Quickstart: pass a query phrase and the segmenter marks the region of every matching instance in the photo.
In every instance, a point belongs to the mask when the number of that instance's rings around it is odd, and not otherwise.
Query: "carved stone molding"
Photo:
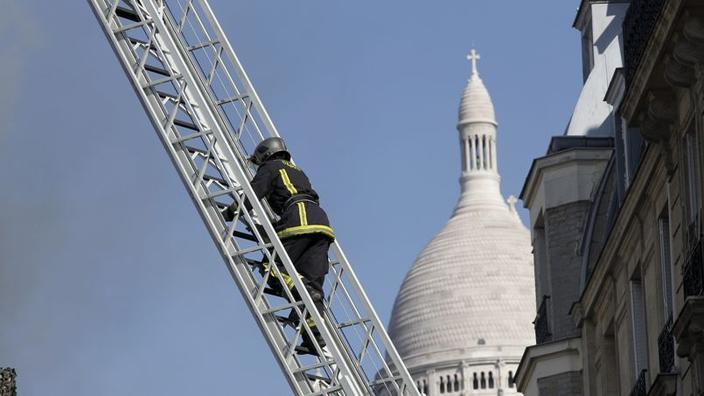
[[[679,62],[689,65],[694,65],[704,63],[704,45],[696,43],[684,38],[676,43],[673,48],[673,57]]]
[[[648,116],[655,121],[661,123],[672,124],[675,120],[677,116],[676,98],[674,93],[672,90],[662,89],[663,90],[651,91],[649,92],[647,100],[647,108]]]
[[[704,20],[702,17],[693,15],[687,11],[684,16],[686,20],[683,27],[683,33],[686,38],[693,43],[698,44],[704,44]]]
[[[645,109],[638,117],[641,135],[647,140],[656,143],[667,141],[677,116],[676,99],[674,93],[670,90],[663,89],[648,92]]]
[[[695,69],[690,65],[681,63],[675,60],[672,55],[666,57],[664,62],[665,76],[666,81],[672,86],[678,88],[688,88],[695,82]]]
[[[699,296],[697,297],[688,297],[674,325],[674,335],[677,342],[677,355],[688,359],[692,365],[691,369],[694,381],[695,394],[700,394],[704,389],[704,297]]]

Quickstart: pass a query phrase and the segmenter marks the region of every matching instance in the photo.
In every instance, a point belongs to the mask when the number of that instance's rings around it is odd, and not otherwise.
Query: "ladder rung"
[[[146,64],[145,66],[144,64],[144,69],[150,72],[156,73],[165,76],[170,76],[171,74],[169,71],[152,65]]]
[[[131,37],[129,37],[129,41],[133,44],[139,44],[145,46],[147,46],[148,42],[137,38]],[[149,46],[149,48],[154,50],[157,48],[156,47],[152,42]]]
[[[218,40],[209,40],[211,41],[204,42],[188,47],[188,51],[193,51],[206,47],[213,45],[219,44],[221,42]]]
[[[290,303],[280,306],[271,308],[262,312],[262,315],[272,314],[278,312],[288,309],[305,304],[301,301],[295,301],[297,302]]]
[[[190,152],[191,153],[198,153],[203,155],[206,156],[208,155],[208,151],[200,148],[189,146],[185,146],[186,150]],[[180,138],[172,142],[174,144],[181,143],[186,140],[190,140],[191,139],[186,139]]]
[[[208,181],[212,180],[220,183],[224,185],[228,184],[227,183],[224,179],[220,178],[219,177],[206,174],[204,174],[203,177],[204,180]]]
[[[273,245],[270,243],[265,243],[265,244],[237,250],[232,256],[235,257],[241,257],[245,255],[250,253],[267,249],[272,247]]]
[[[391,376],[393,377],[388,377],[372,381],[368,384],[371,386],[379,385],[384,383],[397,381],[402,379],[402,377],[398,376]]]
[[[344,322],[336,326],[340,329],[346,328],[344,327],[349,327],[365,323],[366,322],[371,322],[371,320],[367,318],[364,318],[360,319]]]
[[[199,131],[193,134],[191,134],[179,137],[179,138],[172,141],[172,144],[176,144],[184,142],[190,140],[210,135],[212,134],[212,130],[206,130],[208,131],[201,132]],[[207,151],[202,150],[198,150],[196,151],[202,154],[207,155]],[[180,125],[190,129],[192,129],[189,127],[184,125]]]
[[[296,320],[291,319],[288,317],[281,316],[275,315],[276,318],[278,322],[284,325],[288,325],[294,328],[298,325],[298,321]],[[265,293],[266,291],[268,289],[265,289]]]
[[[294,374],[300,373],[304,373],[307,371],[321,368],[326,366],[330,366],[334,364],[334,361],[326,360],[327,361],[322,361],[310,365],[304,366],[298,368],[293,371]]]
[[[143,85],[144,90],[145,89],[157,86],[168,82],[175,81],[182,79],[182,76],[179,74],[175,74],[177,75],[170,76],[156,80],[148,82],[148,84]]]
[[[196,131],[200,130],[199,129],[198,126],[193,123],[176,119],[175,118],[174,123],[175,125],[190,129]]]
[[[233,194],[242,189],[240,188],[229,188],[231,189],[219,190],[221,191],[212,192],[204,197],[204,200],[216,198],[220,196],[229,194]],[[216,206],[223,208],[227,207],[229,205],[218,202],[216,202]]]
[[[234,96],[221,100],[217,102],[217,105],[221,106],[228,103],[235,102],[239,100],[241,100],[249,98],[249,94],[243,94],[245,95],[240,95]]]
[[[312,381],[322,381],[328,384],[332,381],[329,378],[313,374],[307,373],[305,374],[308,379]]]
[[[258,242],[257,238],[250,234],[245,233],[238,231],[234,231],[233,234],[233,236],[243,239],[248,240],[254,242]]]
[[[140,22],[141,20],[138,14],[134,11],[128,8],[120,6],[119,5],[116,9],[116,15],[119,17],[127,19],[136,22]]]
[[[156,94],[161,97],[164,98],[168,98],[181,103],[185,103],[185,101],[183,97],[166,92],[159,90],[155,90]]]
[[[342,390],[342,389],[341,385],[335,385],[337,386],[326,388],[324,389],[314,393],[308,394],[308,396],[315,396],[330,395],[332,391],[333,392],[337,391],[338,390]]]

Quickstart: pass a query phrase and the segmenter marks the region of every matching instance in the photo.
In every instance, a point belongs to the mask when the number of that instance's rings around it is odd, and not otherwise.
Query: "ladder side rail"
[[[215,16],[209,4],[206,0],[193,0],[198,2],[205,12],[207,18],[221,42],[227,56],[234,66],[239,79],[246,89],[263,121],[267,130],[271,133],[271,136],[280,137],[279,133],[269,115],[239,59],[233,49],[219,22]]]
[[[370,392],[374,393],[372,383],[376,381],[376,377],[381,376],[386,379],[394,377],[393,371],[387,365],[382,351],[374,340],[375,330],[374,324],[371,318],[363,315],[354,303],[354,299],[345,283],[345,270],[338,259],[337,263],[340,267],[331,266],[331,271],[335,278],[330,293],[327,298],[330,306],[334,297],[345,315],[341,320],[336,313],[337,309],[331,309],[330,314],[334,319],[330,322],[340,328],[340,335],[344,340],[344,344],[353,360],[355,366],[369,388]],[[368,349],[372,348],[376,358],[374,362],[373,372],[369,372],[363,363],[365,359],[369,360]],[[390,392],[387,380],[383,385],[388,394],[403,394],[402,387],[395,382],[391,383],[396,393]],[[355,328],[357,340],[351,339],[343,330]],[[358,348],[355,348],[355,341],[359,342]],[[347,307],[351,307],[351,312]]]
[[[385,328],[364,290],[361,285],[357,276],[337,240],[332,245],[335,257],[339,261],[342,268],[347,274],[351,284],[360,298],[367,316],[372,322],[373,328],[377,330],[376,334],[381,338],[385,348],[385,351],[398,373],[402,378],[405,389],[404,394],[419,396],[420,394],[414,385],[414,381],[385,329]],[[390,376],[394,374],[391,368],[384,362],[384,367]],[[385,360],[378,348],[377,351],[380,355],[383,362]],[[355,313],[362,319],[359,312]],[[356,309],[356,304],[351,305]],[[375,341],[374,345],[376,349]]]
[[[216,108],[233,135],[237,135],[238,148],[245,149],[240,139],[244,129],[249,130],[247,121],[249,121],[260,139],[272,136],[279,136],[274,125],[259,98],[244,70],[229,44],[228,40],[219,26],[215,27],[210,23],[211,19],[217,21],[212,14],[205,22],[198,12],[196,4],[200,4],[200,9],[207,11],[204,5],[193,0],[189,0],[188,5],[184,8],[180,0],[166,0],[174,28],[179,34],[184,46],[188,45],[187,31],[189,27],[196,37],[206,36],[198,40],[202,43],[195,46],[199,50],[209,47],[217,50],[212,61],[208,52],[204,52],[209,61],[209,70],[204,69],[194,53],[188,55],[195,68],[200,68],[200,75],[203,81],[204,88],[209,92],[213,106]],[[229,100],[222,103],[216,100],[218,96],[215,87],[218,81],[224,89],[231,93],[229,97],[241,98],[241,103],[246,103],[243,116],[235,106],[233,106],[240,120],[239,127],[235,126],[226,114],[225,105],[235,102]],[[174,1],[178,2],[180,15],[174,13],[174,7],[170,6]],[[236,79],[232,74],[227,66],[228,62],[235,69]],[[190,15],[194,16],[196,28],[188,17]],[[218,69],[223,72],[225,80],[217,73]],[[263,128],[258,124],[257,119],[264,123]],[[215,37],[210,36],[215,33]]]
[[[143,87],[140,86],[138,82],[139,77],[135,74],[129,66],[126,55],[128,51],[121,47],[117,40],[113,36],[113,32],[108,29],[109,24],[100,11],[100,6],[91,3],[94,11],[111,43],[114,50],[120,59],[124,60],[121,64],[130,81],[138,94],[138,96],[145,109],[150,116],[150,120],[155,128],[162,138],[162,142],[167,150],[172,161],[187,188],[187,190],[195,202],[199,202],[196,198],[197,194],[193,189],[187,175],[188,171],[184,164],[190,159],[185,153],[174,150],[170,143],[162,137],[167,133],[163,130],[163,126],[153,115],[157,113],[156,108],[161,107],[154,104],[150,98],[142,92]],[[240,290],[244,293],[246,283],[233,263],[227,263],[233,277],[240,287]],[[210,210],[203,207],[202,204],[196,203],[202,217],[206,218],[203,212]],[[253,309],[251,301],[248,301],[250,310]],[[216,240],[217,236],[210,234]],[[269,329],[265,330],[270,333]],[[274,352],[279,353],[276,349]],[[248,300],[247,296],[244,297]]]
[[[297,273],[276,232],[269,220],[269,216],[248,182],[248,177],[243,166],[233,154],[232,163],[236,164],[237,178],[243,181],[242,185],[252,207],[252,211],[256,213],[266,231],[268,239],[274,247],[286,270],[290,274]],[[343,374],[343,379],[355,375],[349,367],[347,359],[335,342],[320,315],[317,311],[313,302],[302,281],[297,276],[291,277],[298,293],[305,304],[309,316],[313,318],[327,344],[331,354],[334,358],[338,367]],[[179,52],[183,56],[174,58],[183,62],[182,68],[190,72],[193,65],[187,61],[188,53],[180,41],[173,39],[174,45],[174,50]],[[173,32],[173,27],[164,21],[160,19],[163,24],[160,28]],[[355,390],[349,389],[350,395],[362,394],[360,389]],[[226,125],[221,128],[213,128],[215,132],[227,131]],[[195,84],[203,84],[196,73],[194,77]],[[263,239],[254,226],[254,231],[259,241]],[[145,0],[144,4],[149,8],[154,6],[150,1]],[[212,122],[216,124],[218,120],[214,118]],[[311,331],[305,323],[306,331]],[[269,256],[270,263],[275,261]],[[203,99],[204,103],[209,104],[207,100]],[[154,8],[151,12],[159,12]],[[299,311],[299,317],[303,317]],[[223,140],[227,140],[223,135]]]
[[[128,53],[114,36],[114,32],[109,28],[110,22],[106,20],[102,12],[103,8],[93,0],[89,0],[114,50],[120,59],[122,65],[141,101],[170,156],[196,205],[221,253],[226,260],[233,277],[240,287],[240,289],[248,303],[248,307],[255,313],[254,300],[244,291],[251,289],[255,284],[247,284],[246,279],[242,277],[236,265],[246,266],[245,262],[236,263],[228,252],[228,248],[221,239],[221,233],[214,232],[216,225],[212,218],[220,218],[219,211],[212,206],[206,208],[187,176],[188,171],[184,165],[186,161],[190,161],[190,157],[174,149],[167,136],[168,132],[164,130],[164,126],[158,121],[156,108],[160,106],[153,104],[154,97],[150,98],[143,90],[144,88],[138,82],[139,78],[129,67]],[[271,344],[275,333],[261,316],[255,314],[262,330],[266,335],[272,349],[279,358],[281,365],[283,360],[280,351]],[[291,385],[296,388],[295,380]],[[278,325],[274,329],[279,330]]]
[[[201,79],[201,83],[204,89],[213,95],[213,91],[208,91],[211,81],[207,81],[207,74],[203,67],[198,61],[194,61],[192,57],[190,57],[191,63],[193,68],[196,69],[200,68],[200,72],[198,75]],[[172,25],[177,20],[181,23],[185,23],[187,18],[173,13],[171,9],[171,19]],[[357,373],[357,378],[359,382],[364,384],[367,389],[372,392],[371,388],[368,386],[368,382],[362,373]],[[188,4],[186,8],[182,7],[180,8],[179,12],[184,14],[189,12],[197,18],[197,14],[194,9],[188,8]],[[214,38],[208,36],[200,39],[208,42],[221,41],[223,40],[220,38]],[[358,369],[357,365],[354,363],[355,359],[348,356],[348,360],[354,368]],[[186,29],[186,27],[176,25],[171,27],[176,31]],[[203,33],[208,34],[206,28],[202,26],[200,19],[198,19],[198,23],[201,24],[201,29]],[[217,107],[213,98],[211,95],[210,100],[210,106]],[[237,85],[232,81],[232,88],[236,91],[238,89]],[[186,47],[188,43],[182,42],[183,47]],[[337,342],[341,342],[340,338],[336,336]],[[213,61],[218,63],[218,58]],[[234,93],[240,94],[240,92],[238,91]],[[227,123],[224,119],[223,123]],[[251,93],[246,94],[250,95]]]
[[[374,328],[379,329],[375,333],[379,335],[391,360],[398,369],[406,388],[415,390],[412,379],[408,373],[377,315],[373,309],[357,278],[340,248],[336,247],[343,257],[342,262],[351,275],[352,284],[364,305],[373,323],[371,327],[364,327],[369,333],[370,341],[389,376],[393,376],[392,372],[386,364],[385,360],[372,334]],[[210,41],[217,41],[221,43],[226,53],[231,59],[239,78],[246,88],[248,93],[254,102],[257,109],[261,114],[273,136],[278,136],[274,126],[236,55],[229,44],[228,40],[213,13],[207,1],[203,0],[194,0],[200,3],[202,7],[206,12],[206,17],[214,29],[217,35],[216,39],[208,37]],[[356,312],[357,316],[361,318],[351,298],[347,298]],[[237,85],[227,73],[234,90],[238,89]],[[208,30],[202,25],[202,21],[198,18],[201,27],[207,35]]]

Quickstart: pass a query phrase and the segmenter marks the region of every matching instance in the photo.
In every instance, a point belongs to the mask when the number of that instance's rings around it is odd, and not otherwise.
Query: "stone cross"
[[[507,202],[511,211],[513,212],[517,211],[516,210],[515,206],[518,201],[516,197],[512,195],[508,197]]]
[[[473,48],[467,56],[467,59],[471,61],[472,65],[472,74],[478,74],[477,61],[480,60],[480,56],[475,50]]]

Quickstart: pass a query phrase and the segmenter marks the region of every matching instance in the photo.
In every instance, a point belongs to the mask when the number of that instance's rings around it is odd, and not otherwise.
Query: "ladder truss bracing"
[[[299,277],[293,276],[294,289],[271,287],[276,284],[284,284],[283,273],[295,274],[295,269],[270,221],[275,218],[264,201],[258,201],[249,183],[255,171],[247,159],[259,142],[266,138],[279,135],[206,0],[88,0],[97,18],[225,262],[292,389],[296,395],[419,395],[408,372],[383,327],[338,243],[332,244],[330,267],[325,289],[325,311],[319,314]],[[311,322],[317,326],[327,346],[315,345],[315,354],[300,354],[296,347],[306,334],[312,339]],[[233,221],[226,221],[222,215],[223,209],[236,201],[242,209],[244,200],[250,202],[253,210],[238,210]]]

